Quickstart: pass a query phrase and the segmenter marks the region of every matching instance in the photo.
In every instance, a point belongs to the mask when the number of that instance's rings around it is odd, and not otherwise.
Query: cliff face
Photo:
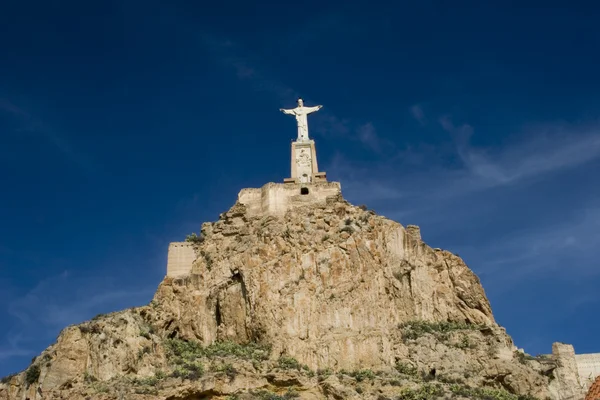
[[[425,245],[416,227],[406,227],[364,209],[350,205],[340,196],[330,196],[324,204],[299,207],[280,216],[251,214],[238,202],[216,222],[202,224],[202,235],[195,247],[197,258],[189,275],[164,279],[150,305],[104,316],[62,331],[57,341],[39,356],[28,370],[0,384],[0,399],[120,399],[277,398],[337,399],[346,398],[390,399],[414,394],[431,398],[442,396],[516,399],[516,395],[562,398],[556,391],[548,389],[555,365],[545,366],[516,352],[509,336],[495,323],[489,303],[478,279],[457,255]]]

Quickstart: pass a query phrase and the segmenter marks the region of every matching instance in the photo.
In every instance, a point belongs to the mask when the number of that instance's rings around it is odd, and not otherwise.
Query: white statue
[[[315,112],[323,107],[320,105],[312,107],[305,107],[303,104],[303,100],[299,97],[297,107],[293,109],[279,109],[284,113],[290,115],[294,115],[297,121],[298,129],[298,136],[297,141],[303,142],[309,140],[308,132],[307,117],[308,114]]]

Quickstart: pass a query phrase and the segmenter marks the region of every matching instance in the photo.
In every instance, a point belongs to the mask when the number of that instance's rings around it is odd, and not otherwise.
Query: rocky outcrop
[[[348,204],[341,196],[332,196],[322,204],[294,208],[281,216],[248,214],[244,205],[237,203],[215,223],[205,223],[195,247],[197,258],[188,276],[164,279],[150,305],[105,316],[64,330],[56,342],[36,359],[30,369],[0,386],[0,399],[85,399],[132,398],[147,399],[254,398],[289,398],[295,393],[306,399],[394,398],[423,390],[436,396],[477,397],[531,395],[542,399],[557,393],[548,389],[552,371],[520,356],[507,333],[497,325],[479,279],[456,254],[426,246],[417,227],[406,228],[371,211]]]

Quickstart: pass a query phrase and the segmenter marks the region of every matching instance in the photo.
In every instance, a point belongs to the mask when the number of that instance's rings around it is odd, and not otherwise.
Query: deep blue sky
[[[457,252],[480,277],[499,323],[507,328],[518,346],[533,354],[550,352],[552,341],[574,343],[577,353],[600,352],[597,340],[600,272],[596,250],[600,244],[600,28],[600,6],[550,2],[462,1],[380,2],[249,2],[101,1],[3,1],[0,14],[0,376],[25,368],[33,356],[52,342],[62,327],[108,312],[148,302],[165,273],[168,242],[180,240],[234,204],[238,190],[289,176],[289,143],[296,133],[294,120],[277,109],[294,106],[298,94],[310,105],[323,104],[324,108],[309,119],[310,133],[316,141],[320,166],[331,180],[340,181],[347,200],[367,206],[403,224],[419,224],[427,244]]]

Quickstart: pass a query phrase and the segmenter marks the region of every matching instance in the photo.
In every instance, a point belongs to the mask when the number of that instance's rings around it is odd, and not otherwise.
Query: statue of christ
[[[285,114],[294,115],[297,121],[298,129],[298,136],[297,141],[304,142],[309,140],[308,132],[307,117],[308,114],[315,112],[323,107],[320,105],[312,107],[306,107],[303,105],[303,101],[300,97],[297,102],[298,106],[293,109],[279,109]]]

